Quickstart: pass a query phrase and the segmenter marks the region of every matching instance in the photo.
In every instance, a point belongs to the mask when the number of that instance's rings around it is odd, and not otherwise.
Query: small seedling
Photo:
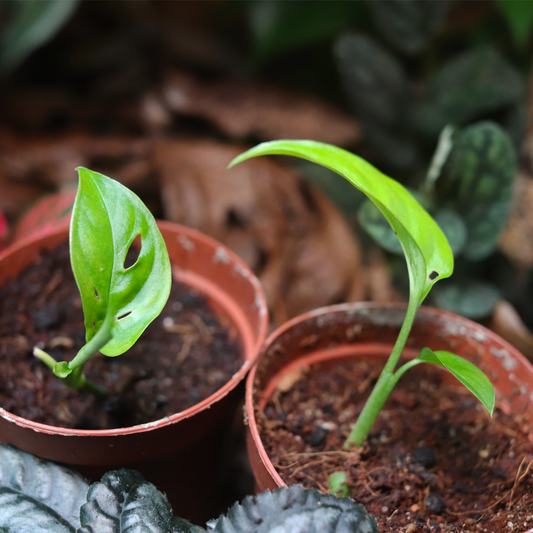
[[[107,177],[84,168],[79,168],[79,189],[74,203],[70,228],[70,255],[73,272],[81,295],[86,333],[86,343],[70,362],[58,362],[40,348],[34,348],[34,354],[53,370],[55,375],[63,379],[67,387],[84,388],[96,394],[105,394],[104,390],[88,380],[83,373],[83,365],[98,351],[109,357],[121,355],[131,347],[150,323],[160,314],[169,296],[171,283],[171,269],[167,250],[163,238],[151,213],[137,196],[121,184]],[[139,236],[141,245],[137,261],[131,266],[125,267],[126,255]]]
[[[396,383],[407,370],[421,363],[433,363],[447,369],[482,402],[492,416],[495,400],[494,389],[485,374],[474,365],[457,355],[444,351],[433,351],[429,348],[424,348],[418,357],[396,369],[418,309],[434,284],[439,280],[451,276],[453,269],[453,255],[445,235],[431,217],[402,185],[383,174],[363,159],[337,147],[312,141],[297,141],[281,140],[261,144],[240,155],[230,163],[230,167],[250,158],[263,155],[287,155],[299,157],[321,165],[341,175],[370,198],[385,217],[398,237],[407,260],[410,290],[409,301],[405,318],[393,350],[376,384],[344,445],[347,449],[353,445],[362,446],[373,424]]]
[[[330,493],[344,497],[348,495],[349,489],[346,483],[347,476],[345,471],[337,471],[328,476],[328,480],[330,491]]]

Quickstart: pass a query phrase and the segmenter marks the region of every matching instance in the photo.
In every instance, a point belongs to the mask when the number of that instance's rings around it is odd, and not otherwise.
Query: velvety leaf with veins
[[[171,282],[171,270],[166,246],[152,215],[137,196],[119,183],[107,177],[84,168],[79,168],[79,188],[73,210],[70,234],[71,261],[75,277],[81,294],[85,319],[87,341],[91,340],[102,326],[106,318],[111,321],[111,340],[100,351],[108,356],[120,355],[132,346],[152,320],[160,313],[168,298]],[[125,268],[126,255],[138,235],[141,241],[139,257],[133,266]]]
[[[410,302],[417,308],[437,280],[450,276],[453,270],[453,256],[446,238],[436,223],[403,186],[385,175],[361,158],[342,149],[327,144],[303,140],[299,141],[281,140],[261,144],[247,151],[232,161],[231,166],[250,158],[262,155],[289,155],[303,158],[321,165],[340,174],[370,198],[385,217],[396,233],[404,251],[408,267],[411,287]]]
[[[76,533],[200,533],[206,531],[201,528],[179,518],[173,517],[171,507],[166,497],[151,484],[144,480],[141,474],[133,470],[120,470],[109,472],[103,476],[101,482],[92,484],[87,494],[87,502],[80,509],[81,527]]]
[[[363,506],[355,503],[350,498],[338,498],[330,494],[322,494],[315,490],[304,489],[301,485],[294,485],[288,488],[279,488],[272,492],[267,491],[256,496],[248,496],[240,503],[235,504],[225,515],[207,525],[209,531],[216,533],[337,533],[379,533],[374,519],[368,516]]]
[[[11,533],[74,533],[80,524],[79,509],[86,500],[88,485],[86,481],[73,471],[48,461],[37,458],[27,453],[7,445],[0,444],[0,531]]]

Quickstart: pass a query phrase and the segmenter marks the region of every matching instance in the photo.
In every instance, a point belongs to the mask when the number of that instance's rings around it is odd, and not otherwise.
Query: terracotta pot
[[[350,357],[363,357],[367,360],[373,360],[382,368],[393,347],[405,315],[406,306],[399,304],[356,303],[330,306],[304,314],[286,323],[271,334],[264,344],[257,364],[251,371],[247,379],[246,389],[247,446],[258,492],[286,485],[273,466],[263,446],[256,422],[256,414],[264,410],[267,402],[276,389],[280,380],[299,366],[327,360]],[[404,357],[417,357],[423,347],[428,346],[435,350],[445,350],[457,353],[481,366],[491,380],[496,390],[497,398],[505,398],[511,406],[533,419],[533,368],[530,362],[512,346],[491,331],[469,320],[441,310],[422,307],[418,313],[404,352]],[[450,376],[450,383],[456,381]]]
[[[14,415],[0,408],[0,440],[38,456],[73,466],[92,480],[98,480],[105,471],[124,467],[137,469],[169,496],[176,514],[200,522],[212,516],[211,511],[205,504],[216,488],[217,465],[222,461],[223,435],[232,421],[244,388],[241,382],[254,361],[266,333],[268,318],[266,302],[259,282],[243,262],[223,245],[195,230],[167,222],[158,222],[167,246],[172,264],[174,278],[187,284],[206,296],[213,310],[230,325],[230,330],[241,342],[243,353],[243,365],[230,381],[208,398],[184,411],[151,423],[112,430],[74,430],[40,424]],[[68,238],[68,226],[64,226],[20,240],[0,255],[0,285],[7,276],[15,276],[34,259],[39,249],[51,249]]]

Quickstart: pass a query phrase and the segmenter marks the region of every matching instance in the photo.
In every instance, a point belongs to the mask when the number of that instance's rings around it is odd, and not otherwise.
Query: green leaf
[[[8,445],[0,444],[0,524],[8,533],[74,533],[80,524],[79,509],[86,500],[88,483],[78,474],[62,466],[38,458]]]
[[[208,523],[208,531],[215,533],[350,533],[379,533],[376,523],[367,513],[363,506],[355,503],[349,498],[338,498],[331,494],[322,494],[315,490],[304,489],[301,485],[293,485],[288,488],[279,488],[272,492],[267,491],[255,496],[248,496],[243,501],[232,506],[224,516]]]
[[[239,156],[230,163],[230,167],[247,159],[262,155],[289,155],[303,158],[321,165],[340,174],[370,198],[380,210],[396,233],[404,251],[408,266],[411,292],[410,300],[418,307],[436,281],[450,276],[453,270],[453,255],[444,235],[436,223],[405,188],[397,182],[386,176],[361,158],[337,147],[312,141],[293,141],[283,140],[263,143]]]
[[[330,493],[336,495],[338,494],[342,497],[347,497],[349,490],[346,484],[346,472],[340,471],[332,474],[328,477],[328,481],[330,489]]]
[[[206,531],[183,520],[172,516],[172,510],[167,498],[150,483],[146,482],[141,474],[133,470],[119,470],[109,472],[102,477],[101,481],[90,486],[87,496],[87,502],[80,509],[81,527],[76,533],[139,533],[143,532],[158,533],[200,533]]]
[[[511,202],[513,181],[517,170],[517,156],[509,135],[496,123],[484,121],[472,125],[457,132],[452,149],[436,184],[437,193],[441,203],[461,216],[467,227],[467,241],[464,247],[463,255],[471,260],[479,260],[485,258],[494,251],[500,234],[504,227]]]
[[[319,2],[311,1],[289,2],[282,2],[275,0],[262,0],[247,3],[250,27],[254,43],[254,55],[257,60],[261,61],[284,52],[312,44],[336,35],[343,29],[349,26],[351,21],[356,18],[362,7],[356,2]]]
[[[518,47],[523,49],[526,48],[533,29],[533,3],[529,1],[519,0],[494,0],[504,15],[511,30],[515,42]]]
[[[409,54],[414,54],[422,51],[431,37],[439,30],[445,20],[448,9],[448,3],[441,1],[394,0],[366,0],[375,19],[376,25],[383,37],[400,50]]]
[[[445,125],[450,123],[461,126],[492,112],[500,112],[507,107],[517,105],[525,98],[526,90],[524,81],[520,73],[495,49],[488,47],[468,51],[445,64],[432,80],[429,89],[430,99],[438,110],[443,122],[434,126],[439,132]]]
[[[450,209],[441,209],[434,214],[435,220],[445,235],[451,247],[454,257],[460,254],[463,250],[465,248],[468,236],[468,230],[462,216]]]
[[[397,168],[408,168],[418,157],[418,149],[409,135],[410,113],[413,97],[403,66],[395,57],[379,44],[365,35],[355,32],[348,32],[338,38],[334,47],[334,53],[345,91],[360,123],[366,140],[383,161]]]
[[[469,280],[459,283],[449,281],[437,287],[433,295],[437,306],[442,309],[464,316],[473,320],[478,320],[488,317],[492,312],[496,304],[502,297],[501,291],[494,285],[485,282],[474,280]]]
[[[1,41],[0,58],[0,70],[8,71],[14,68],[20,63],[33,51],[51,39],[70,17],[77,7],[79,0],[17,0],[6,5],[14,12],[4,31]]]
[[[392,228],[375,204],[371,200],[367,199],[360,208],[357,218],[363,229],[386,251],[400,255],[404,253],[401,244]]]
[[[136,195],[114,180],[84,168],[79,168],[79,188],[73,209],[70,234],[71,260],[74,273],[81,295],[88,343],[111,318],[111,339],[100,351],[108,356],[119,356],[132,346],[152,320],[160,313],[168,298],[171,284],[171,268],[165,244],[152,215]],[[127,253],[135,239],[140,234],[141,247],[138,259],[134,265],[125,270],[124,263]]]
[[[421,361],[435,364],[445,368],[451,372],[464,386],[478,398],[487,409],[492,417],[495,403],[495,394],[494,389],[490,381],[482,371],[470,362],[455,354],[445,351],[433,351],[428,348],[424,348],[418,357]]]

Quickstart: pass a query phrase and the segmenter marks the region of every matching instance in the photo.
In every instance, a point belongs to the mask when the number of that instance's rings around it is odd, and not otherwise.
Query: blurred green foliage
[[[0,27],[0,72],[7,73],[14,69],[28,56],[35,50],[51,39],[76,10],[79,0],[4,0],[0,9],[2,20]]]

